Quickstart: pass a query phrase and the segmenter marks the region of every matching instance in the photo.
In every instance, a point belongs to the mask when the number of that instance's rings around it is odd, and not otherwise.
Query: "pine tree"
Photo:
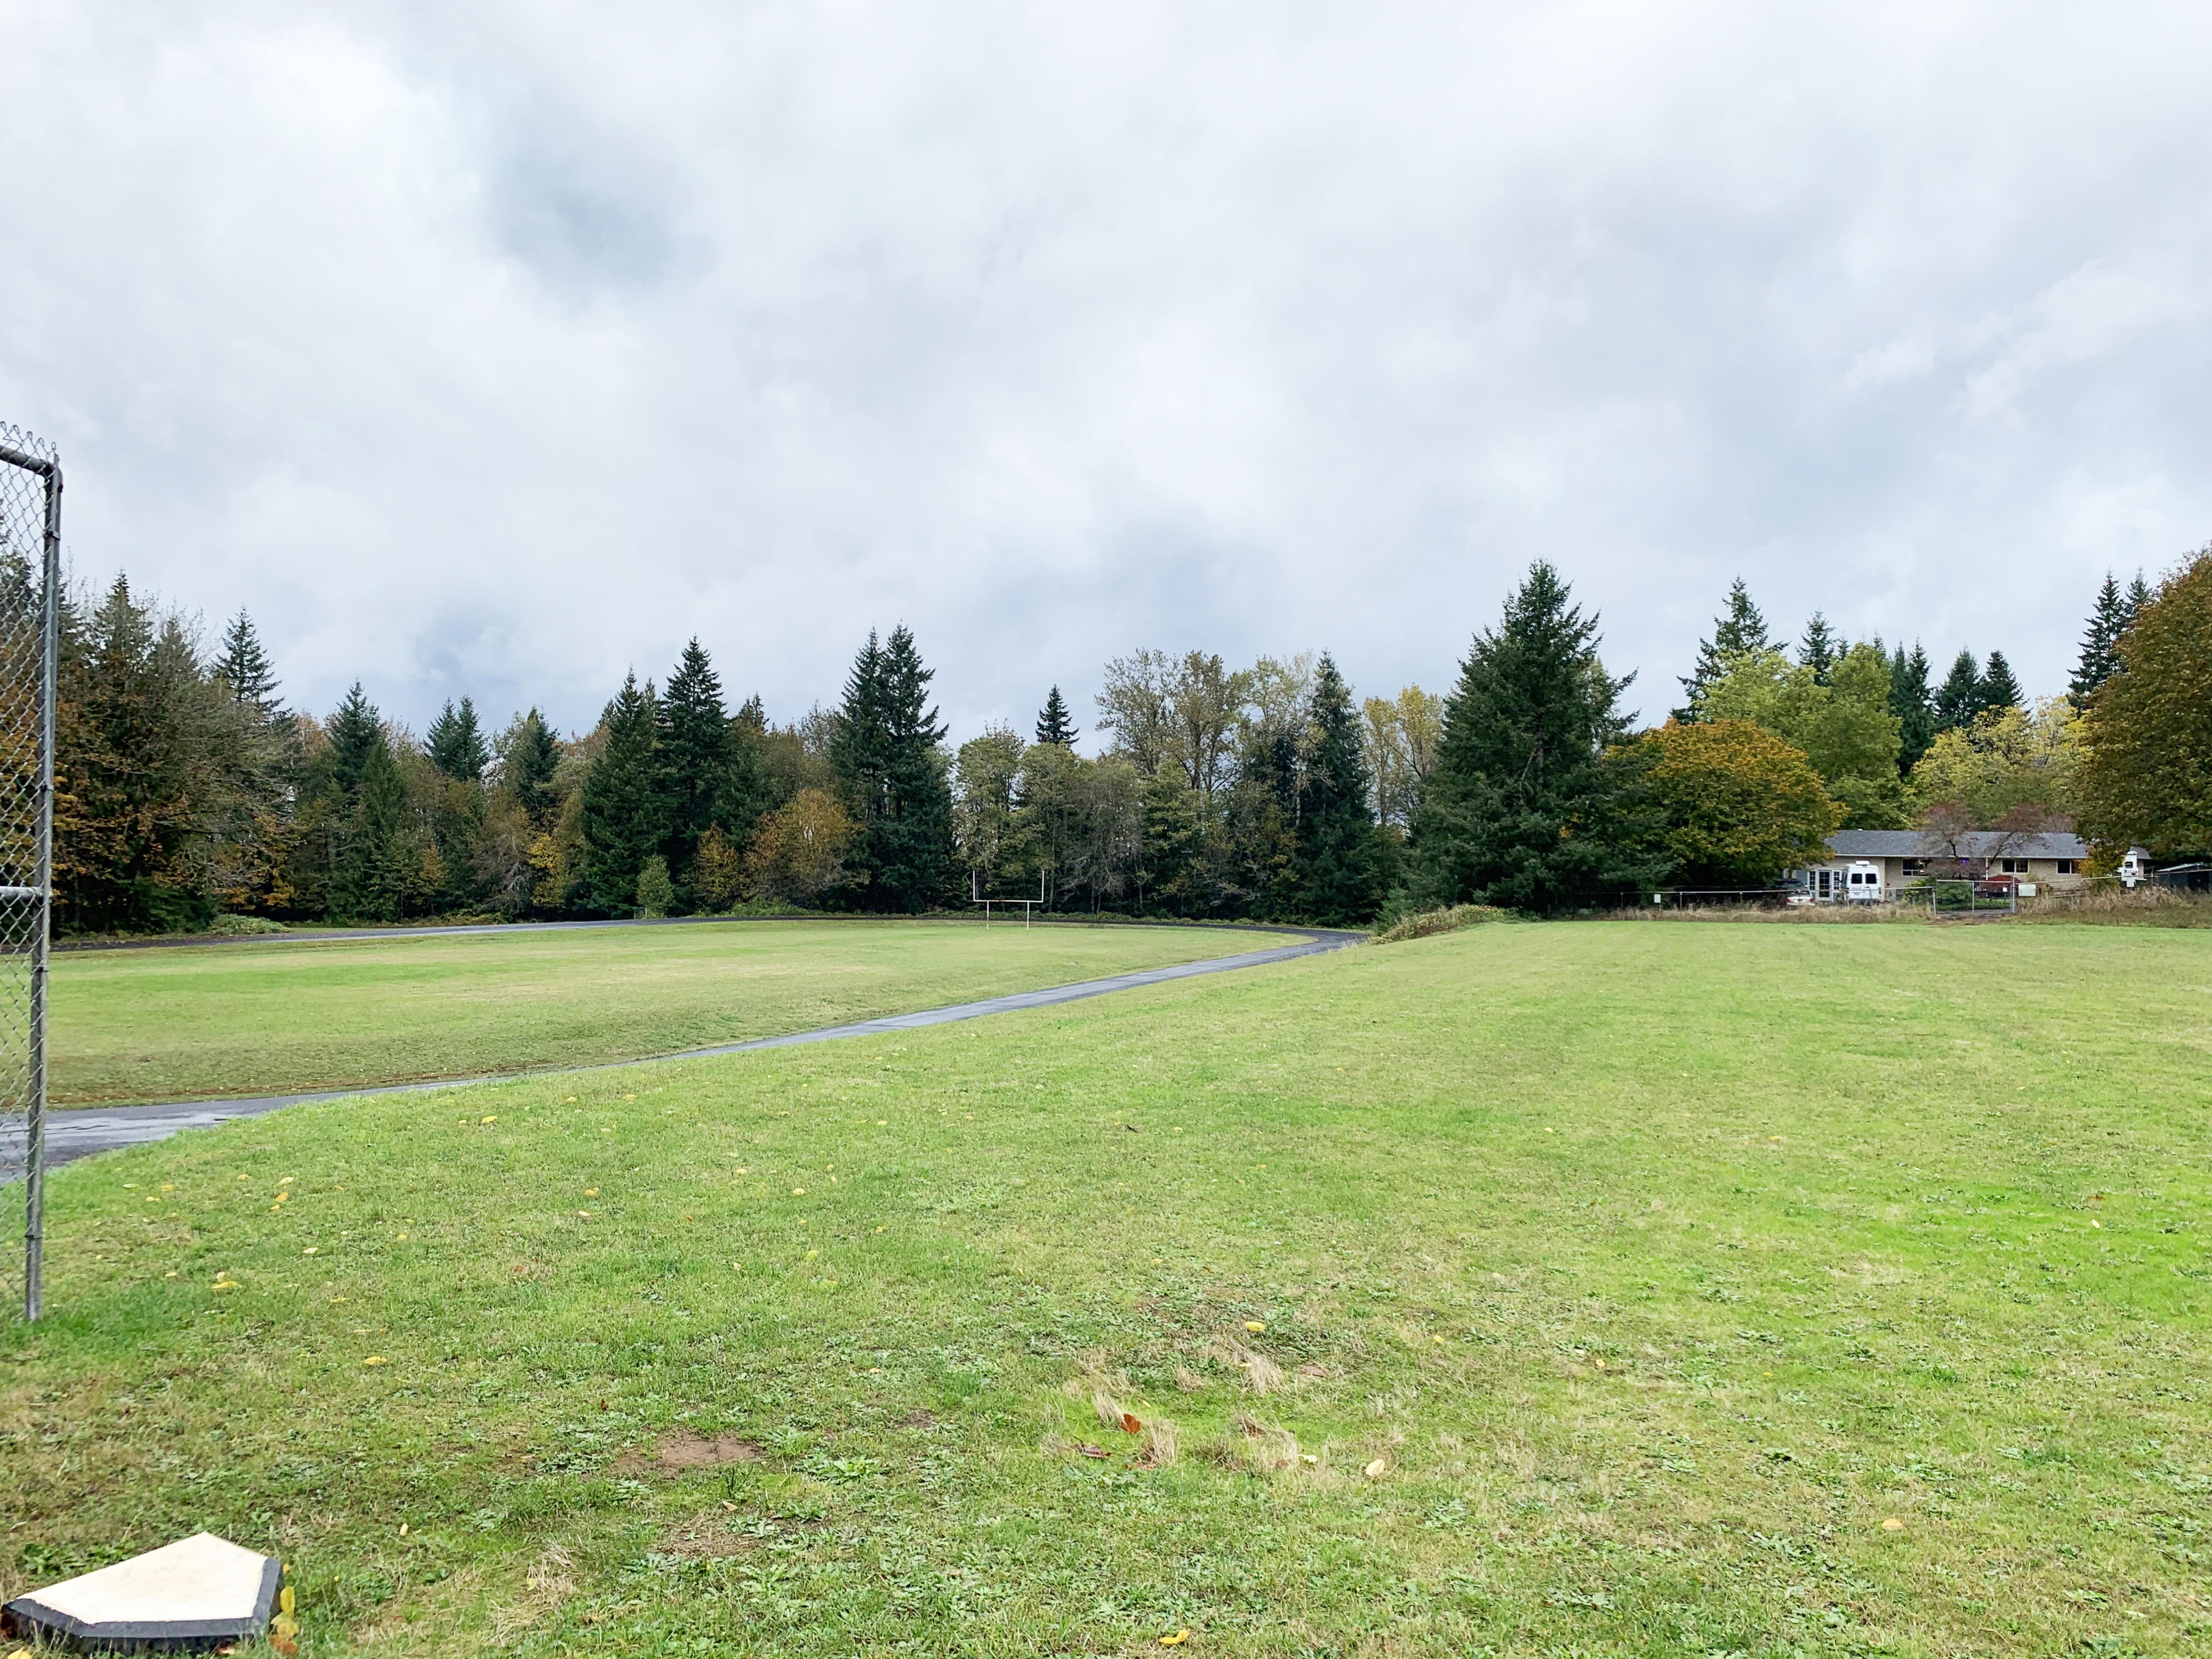
[[[632,674],[603,714],[604,745],[586,776],[582,788],[583,874],[593,907],[610,915],[629,915],[635,906],[638,878],[647,860],[657,854],[665,829],[666,811],[658,733],[659,702],[650,680],[641,689]]]
[[[2127,625],[2127,603],[2117,581],[2109,571],[2097,596],[2085,630],[2079,660],[2069,684],[2069,696],[2077,709],[2085,708],[2093,695],[2118,667],[2118,641]]]
[[[1162,766],[1143,780],[1139,865],[1136,875],[1139,912],[1188,916],[1199,908],[1204,830],[1201,799],[1173,766]]]
[[[1629,681],[1609,677],[1597,654],[1598,622],[1570,605],[1571,592],[1551,565],[1539,562],[1509,602],[1500,626],[1478,635],[1448,703],[1438,758],[1413,829],[1408,898],[1421,906],[1480,902],[1547,913],[1615,894],[1663,875],[1667,861],[1634,838],[1617,834],[1621,779],[1601,758],[1626,730],[1617,701]]]
[[[733,751],[733,730],[709,656],[695,636],[684,648],[675,672],[670,677],[660,706],[660,738],[669,814],[663,850],[670,867],[688,876],[700,839],[728,793]]]
[[[1686,693],[1686,707],[1674,712],[1674,718],[1686,724],[1703,719],[1702,706],[1706,690],[1725,673],[1730,659],[1771,648],[1764,618],[1749,595],[1746,583],[1739,577],[1731,585],[1727,614],[1717,617],[1712,638],[1700,642],[1692,675],[1680,681]]]
[[[403,917],[416,856],[410,833],[407,783],[380,729],[364,757],[356,797],[344,830],[344,848],[333,883],[330,909],[332,920],[346,921],[394,921]]]
[[[1900,724],[1900,744],[1898,765],[1900,775],[1907,775],[1933,744],[1937,727],[1934,696],[1929,683],[1930,666],[1923,647],[1917,641],[1909,655],[1900,644],[1891,659],[1890,708]]]
[[[1294,859],[1298,905],[1310,920],[1325,924],[1357,925],[1372,919],[1378,902],[1378,842],[1370,805],[1372,781],[1362,749],[1360,727],[1346,686],[1328,653],[1322,654],[1309,708],[1315,742],[1304,770],[1300,794]]]
[[[2124,639],[2124,672],[2113,676],[2089,710],[2085,757],[2075,782],[2082,830],[2107,857],[2138,843],[2162,860],[2197,861],[2212,854],[2212,548],[2163,580],[2158,592],[2138,605]]]
[[[428,728],[425,742],[426,756],[439,772],[449,779],[463,781],[479,781],[490,758],[471,697],[465,696],[457,705],[449,699]]]
[[[2139,570],[2130,584],[2124,596],[2121,633],[2133,627],[2142,609],[2154,597],[2153,591]]]
[[[330,757],[331,775],[337,787],[350,797],[359,786],[371,753],[386,745],[380,713],[366,698],[362,684],[356,680],[338,708],[325,723],[331,746]]]
[[[1980,672],[1972,652],[1962,650],[1952,666],[1945,682],[1936,693],[1934,704],[1937,732],[1970,726],[1979,709]]]
[[[1801,665],[1811,670],[1815,684],[1826,685],[1844,649],[1821,612],[1816,611],[1812,616],[1798,648],[1798,660]]]
[[[1051,688],[1046,702],[1038,717],[1035,728],[1036,741],[1042,744],[1054,744],[1071,748],[1078,733],[1059,687],[1055,684]]]
[[[946,732],[927,698],[933,672],[923,667],[912,633],[902,624],[894,629],[878,657],[877,708],[881,745],[878,816],[865,830],[866,856],[872,875],[871,906],[909,912],[928,909],[944,901],[955,860],[950,787],[939,745]]]
[[[884,805],[883,776],[887,747],[883,710],[883,650],[878,634],[872,629],[849,673],[827,746],[827,756],[836,772],[852,816],[864,829],[882,815]],[[866,864],[864,851],[857,861]]]
[[[558,740],[540,711],[534,707],[514,720],[500,742],[501,782],[513,792],[538,830],[546,829],[560,802],[556,780],[561,756]]]
[[[1978,681],[1976,690],[1977,714],[2019,707],[2022,704],[2022,692],[2002,652],[1992,652],[1988,658],[1986,666]]]
[[[281,706],[276,693],[279,684],[248,613],[241,608],[226,629],[222,653],[215,671],[236,701],[251,704],[264,715],[274,715]]]
[[[860,833],[854,861],[866,872],[867,890],[856,896],[870,909],[912,912],[931,908],[945,898],[954,860],[951,793],[939,744],[945,732],[927,701],[927,685],[934,674],[922,666],[911,632],[902,624],[884,641],[872,632],[854,661],[829,750]]]

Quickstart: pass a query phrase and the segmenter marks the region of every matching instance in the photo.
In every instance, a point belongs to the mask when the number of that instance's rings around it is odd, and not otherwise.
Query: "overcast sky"
[[[2087,605],[2105,570],[2158,572],[2212,537],[2212,9],[2199,4],[1205,5],[270,5],[0,0],[0,415],[58,443],[68,471],[66,542],[82,577],[131,579],[210,623],[248,605],[296,702],[324,711],[353,679],[417,729],[448,695],[586,727],[629,665],[659,678],[696,631],[738,696],[757,689],[779,720],[830,700],[868,628],[914,627],[957,738],[997,716],[1026,725],[1055,680],[1087,728],[1103,659],[1145,645],[1251,656],[1329,648],[1360,692],[1447,687],[1468,641],[1533,557],[1552,559],[1604,618],[1606,659],[1658,719],[1733,575],[1793,635],[1816,605],[1847,632],[2007,653],[2031,692],[2062,690]]]

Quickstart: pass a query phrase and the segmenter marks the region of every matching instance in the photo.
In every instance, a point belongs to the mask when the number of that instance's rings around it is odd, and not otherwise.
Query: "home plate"
[[[8,1601],[5,1610],[19,1632],[64,1636],[82,1644],[172,1650],[202,1648],[258,1634],[267,1626],[279,1590],[280,1562],[203,1532],[189,1538]]]

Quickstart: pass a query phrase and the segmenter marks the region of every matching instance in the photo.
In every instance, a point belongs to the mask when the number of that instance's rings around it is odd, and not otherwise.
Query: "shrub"
[[[1373,937],[1372,944],[1395,943],[1451,932],[1489,922],[1513,920],[1513,913],[1496,907],[1468,903],[1407,915]]]
[[[283,923],[258,915],[225,914],[216,916],[206,930],[212,934],[245,936],[283,933],[288,931]]]

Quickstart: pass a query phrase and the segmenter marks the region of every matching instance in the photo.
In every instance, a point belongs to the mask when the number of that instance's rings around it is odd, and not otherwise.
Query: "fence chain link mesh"
[[[51,586],[58,580],[55,557],[60,483],[57,456],[50,445],[0,422],[0,1321],[36,1313],[35,1264],[27,1265],[27,1242],[40,1189],[29,1167],[30,1114],[43,1084],[43,975],[49,935],[50,820],[46,811],[44,751],[51,728]]]

